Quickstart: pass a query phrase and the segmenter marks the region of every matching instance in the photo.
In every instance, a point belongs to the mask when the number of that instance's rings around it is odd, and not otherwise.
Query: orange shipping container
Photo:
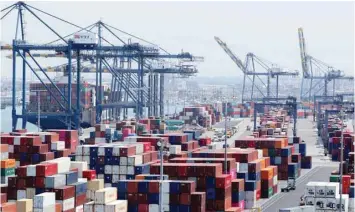
[[[0,144],[0,152],[8,152],[8,144]]]
[[[17,212],[16,202],[6,202],[8,203],[1,204],[0,207],[1,210],[0,211],[3,212]]]
[[[273,176],[273,169],[271,168],[265,168],[261,170],[261,179],[266,180],[271,179]]]
[[[1,160],[1,168],[11,168],[15,167],[15,159],[8,159],[4,160]]]

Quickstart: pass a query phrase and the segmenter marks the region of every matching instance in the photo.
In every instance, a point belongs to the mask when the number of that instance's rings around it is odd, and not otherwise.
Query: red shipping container
[[[26,177],[27,175],[27,167],[25,166],[21,166],[17,168],[16,169],[16,175],[19,177]]]
[[[65,186],[55,189],[54,188],[54,192],[56,193],[56,200],[65,200],[71,198],[75,196],[75,187],[73,186]]]
[[[206,209],[204,205],[200,206],[196,205],[192,205],[191,207],[191,211],[196,212],[206,212]]]
[[[22,153],[30,153],[30,150],[31,146],[23,145],[25,146],[19,146],[19,152]]]
[[[84,193],[85,194],[81,194],[75,197],[75,207],[82,205],[86,203],[86,194]]]
[[[46,153],[41,153],[40,156],[40,161],[46,161],[54,159],[54,152],[44,152]]]
[[[29,188],[35,188],[35,177],[26,177],[26,187]]]
[[[193,182],[189,182],[183,183],[180,184],[180,191],[183,193],[191,193],[195,191],[196,187],[196,185],[194,181]]]
[[[58,159],[60,157],[67,157],[71,154],[72,150],[70,149],[62,149],[64,150],[59,150],[57,151],[58,157],[57,155]]]
[[[39,176],[48,176],[57,174],[57,168],[58,168],[56,163],[41,163],[43,164],[38,164],[36,167],[36,175]]]
[[[12,189],[8,189],[7,194],[7,198],[11,200],[17,200],[17,189],[15,188],[10,188]]]
[[[134,146],[129,146],[125,147],[121,147],[120,150],[120,156],[122,156],[126,157],[134,155],[136,151],[136,147]]]
[[[231,207],[231,197],[229,197],[223,200],[216,200],[215,203],[215,210],[219,210],[223,211]]]
[[[48,145],[46,144],[41,144],[37,146],[32,146],[29,151],[32,153],[44,153],[48,152]]]
[[[187,173],[187,169],[188,171],[187,166],[178,166],[178,176],[188,176]]]
[[[231,175],[227,174],[222,174],[224,175],[221,175],[217,177],[216,178],[216,188],[226,188],[230,186],[231,186]]]
[[[90,180],[96,179],[96,170],[85,170],[82,172],[83,178],[87,178],[85,179]]]
[[[147,204],[138,204],[138,211],[141,212],[149,212],[149,205]]]
[[[127,196],[128,203],[129,201],[131,204],[138,203],[137,199],[137,195],[136,194],[128,193]]]
[[[45,188],[45,177],[35,177],[35,182],[36,188]]]
[[[138,193],[138,182],[134,181],[128,181],[127,186],[127,193]]]
[[[179,197],[180,201],[180,204],[186,205],[190,205],[191,203],[191,195],[188,193],[182,193],[182,195],[181,193]]]
[[[202,206],[204,206],[206,203],[206,193],[204,192],[195,192],[191,193],[191,205]]]
[[[159,182],[155,181],[150,181],[148,187],[149,185],[149,193],[159,193]]]
[[[0,204],[4,204],[3,203],[7,202],[7,194],[5,193],[1,193],[0,196]]]
[[[136,195],[138,196],[137,197],[138,203],[143,204],[148,204],[149,203],[148,200],[148,195],[150,194],[144,194],[140,193]]]
[[[26,188],[26,179],[24,178],[18,178],[16,184],[16,188],[19,190],[25,190]]]

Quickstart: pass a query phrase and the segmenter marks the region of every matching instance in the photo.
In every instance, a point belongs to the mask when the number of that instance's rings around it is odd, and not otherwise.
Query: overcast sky
[[[214,40],[214,36],[218,36],[229,45],[233,52],[243,60],[246,54],[250,52],[288,68],[301,70],[297,27],[303,27],[309,54],[351,75],[354,71],[354,2],[348,2],[29,2],[28,4],[81,26],[87,26],[101,19],[106,23],[155,43],[172,53],[179,53],[182,49],[196,55],[205,57],[205,62],[199,65],[200,75],[223,76],[232,76],[241,75],[241,72]],[[27,11],[26,17],[27,23],[26,32],[29,40],[41,43],[55,39],[55,35],[35,21]],[[1,42],[10,43],[14,36],[16,19],[14,14],[2,20],[1,31]],[[40,16],[63,35],[74,31],[75,29],[45,16]],[[6,52],[2,52],[1,76],[11,76],[11,60],[3,58]],[[2,9],[11,2],[0,3]]]

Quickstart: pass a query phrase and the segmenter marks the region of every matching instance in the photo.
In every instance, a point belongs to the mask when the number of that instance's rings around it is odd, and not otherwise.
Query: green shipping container
[[[8,169],[4,168],[1,168],[1,176],[8,176],[15,175],[15,168],[6,168]]]
[[[339,182],[340,178],[340,176],[338,175],[331,175],[330,178],[330,182]]]

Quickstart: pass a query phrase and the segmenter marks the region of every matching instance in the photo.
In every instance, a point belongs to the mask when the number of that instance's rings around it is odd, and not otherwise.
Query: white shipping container
[[[77,206],[75,209],[75,212],[84,212],[83,205],[79,205],[81,206]]]
[[[66,185],[66,176],[64,175],[56,174],[58,175],[54,175],[45,177],[45,187],[48,188],[58,188]]]
[[[106,143],[106,138],[102,137],[96,137],[95,139],[95,143],[99,144],[104,143]]]
[[[35,208],[34,207],[33,212],[54,212],[55,210],[55,204],[51,205],[44,206],[43,208]]]
[[[14,153],[14,146],[12,145],[8,145],[8,152],[10,153]]]
[[[171,145],[169,148],[170,155],[171,154],[180,154],[181,152],[181,145]]]
[[[107,203],[105,207],[105,212],[127,212],[128,208],[128,205],[127,200],[115,200],[115,201]]]
[[[157,204],[149,204],[149,212],[159,212],[159,205]]]
[[[22,139],[20,138],[24,136],[15,136],[13,140],[14,140],[14,145],[21,145],[20,140]]]
[[[239,168],[240,172],[247,172],[248,170],[248,164],[246,163],[239,163]]]
[[[94,201],[90,201],[92,202],[88,202],[84,204],[84,212],[94,212]]]
[[[5,160],[9,158],[9,152],[2,152],[0,155],[1,160]]]
[[[127,166],[120,166],[119,172],[120,170],[120,175],[126,175],[127,173]]]
[[[105,166],[104,170],[105,174],[112,174],[113,173],[112,168],[112,166],[110,165],[105,165]]]
[[[316,209],[320,209],[323,210],[326,208],[327,200],[326,198],[317,198],[316,196],[315,201],[315,205]]]
[[[168,205],[169,205],[170,201],[170,194],[168,193],[163,193],[163,200],[162,198],[163,204]]]
[[[162,183],[162,187],[163,193],[169,193],[170,189],[170,185],[169,181],[163,181]]]
[[[119,179],[122,180],[126,180],[126,175],[119,175]]]
[[[308,205],[315,205],[315,198],[311,196],[305,196],[304,200],[305,198],[305,204]]]
[[[104,186],[105,188],[110,187],[112,187],[112,184],[110,183],[105,183]]]
[[[76,156],[81,155],[83,155],[84,151],[83,153],[83,145],[79,145],[76,147],[75,154]]]
[[[81,161],[71,161],[70,165],[70,169],[76,169],[77,167],[78,171],[78,175],[81,179],[82,176],[82,172],[85,170],[88,170],[88,166],[87,162]]]
[[[256,191],[246,191],[245,194],[245,200],[250,201],[255,201],[256,199]]]
[[[326,189],[325,192],[326,192],[325,196],[328,197],[334,198],[338,196],[339,194],[339,183],[332,182],[328,182],[326,185]]]
[[[120,179],[119,176],[119,174],[113,174],[112,177],[112,183],[118,183]]]
[[[99,179],[104,179],[104,174],[98,174],[97,177]]]
[[[82,156],[82,160],[80,161],[84,161],[88,163],[86,164],[90,164],[90,156]],[[79,161],[81,160],[77,160],[75,161]]]
[[[36,175],[36,165],[28,165],[26,168],[26,174],[27,176],[31,176],[35,177]]]
[[[60,150],[66,149],[65,148],[65,142],[63,141],[55,141],[57,142],[52,142],[51,145],[51,150],[57,150],[55,151]]]
[[[326,207],[324,207],[328,210],[335,210],[337,207],[337,203],[336,198],[327,198],[326,201]]]
[[[170,210],[170,206],[165,204],[164,205],[163,203],[162,208],[164,212],[169,212]]]
[[[98,42],[98,37],[95,33],[87,32],[78,32],[74,34],[73,39],[73,43],[76,44],[85,44],[96,45]],[[101,125],[100,128],[101,129],[106,125]],[[102,131],[104,131],[103,129]]]
[[[349,198],[349,208],[355,208],[355,198]],[[349,211],[351,211],[350,209]]]
[[[144,151],[144,145],[140,143],[137,143],[135,144],[136,148],[136,154],[142,154]]]
[[[105,146],[100,146],[98,149],[98,156],[105,156]]]
[[[71,167],[70,166],[71,162],[69,157],[60,157],[62,158],[57,158],[55,159],[42,162],[43,163],[49,162],[54,163],[56,163],[58,168],[58,174],[60,173],[69,172]]]
[[[95,204],[105,204],[109,202],[113,201],[117,199],[117,188],[113,187],[109,187],[107,188],[101,189],[96,191],[95,194]]]
[[[76,155],[75,157],[75,161],[84,161],[83,157],[84,159],[84,157],[88,157],[90,156],[86,156]]]
[[[127,166],[127,175],[134,175],[134,166]]]
[[[61,201],[63,200],[60,200],[56,201],[62,205],[62,210],[65,211],[70,210],[68,209],[73,209],[75,206],[75,198],[73,197],[68,199]]]
[[[127,163],[127,157],[120,157],[120,166],[127,166],[128,161]]]
[[[257,149],[258,153],[258,159],[262,158],[263,156],[263,150],[259,149]]]
[[[115,156],[120,156],[120,147],[118,146],[114,146],[113,148],[112,155]]]
[[[315,185],[315,190],[316,192],[315,197],[325,197],[326,183],[324,182],[317,182],[316,187]]]
[[[34,208],[45,208],[47,206],[55,205],[55,193],[53,192],[45,192],[41,194],[39,194],[34,196]]]
[[[141,165],[143,163],[143,159],[142,155],[135,155],[131,156],[127,158],[127,162],[128,166],[134,166]]]
[[[101,204],[97,204],[95,203],[94,207],[94,211],[97,212],[105,212],[105,205]]]
[[[26,190],[17,190],[17,200],[24,199],[26,199]]]
[[[34,197],[36,194],[36,189],[34,188],[26,188],[26,198],[29,199],[34,199]]]
[[[342,194],[342,205],[341,203],[342,207],[342,211],[343,211],[347,212],[349,207],[349,195],[347,194]],[[339,203],[340,205],[340,197],[339,195],[336,199],[338,205]]]
[[[277,185],[278,183],[278,179],[277,175],[273,177],[273,185]]]
[[[248,209],[254,208],[256,204],[255,200],[248,200],[246,201],[245,202],[245,208]]]
[[[316,188],[317,182],[309,182],[306,184],[305,195],[306,196],[310,196],[315,197],[316,192]]]
[[[112,173],[115,174],[119,174],[119,167],[121,167],[117,165],[113,165],[112,168]]]

